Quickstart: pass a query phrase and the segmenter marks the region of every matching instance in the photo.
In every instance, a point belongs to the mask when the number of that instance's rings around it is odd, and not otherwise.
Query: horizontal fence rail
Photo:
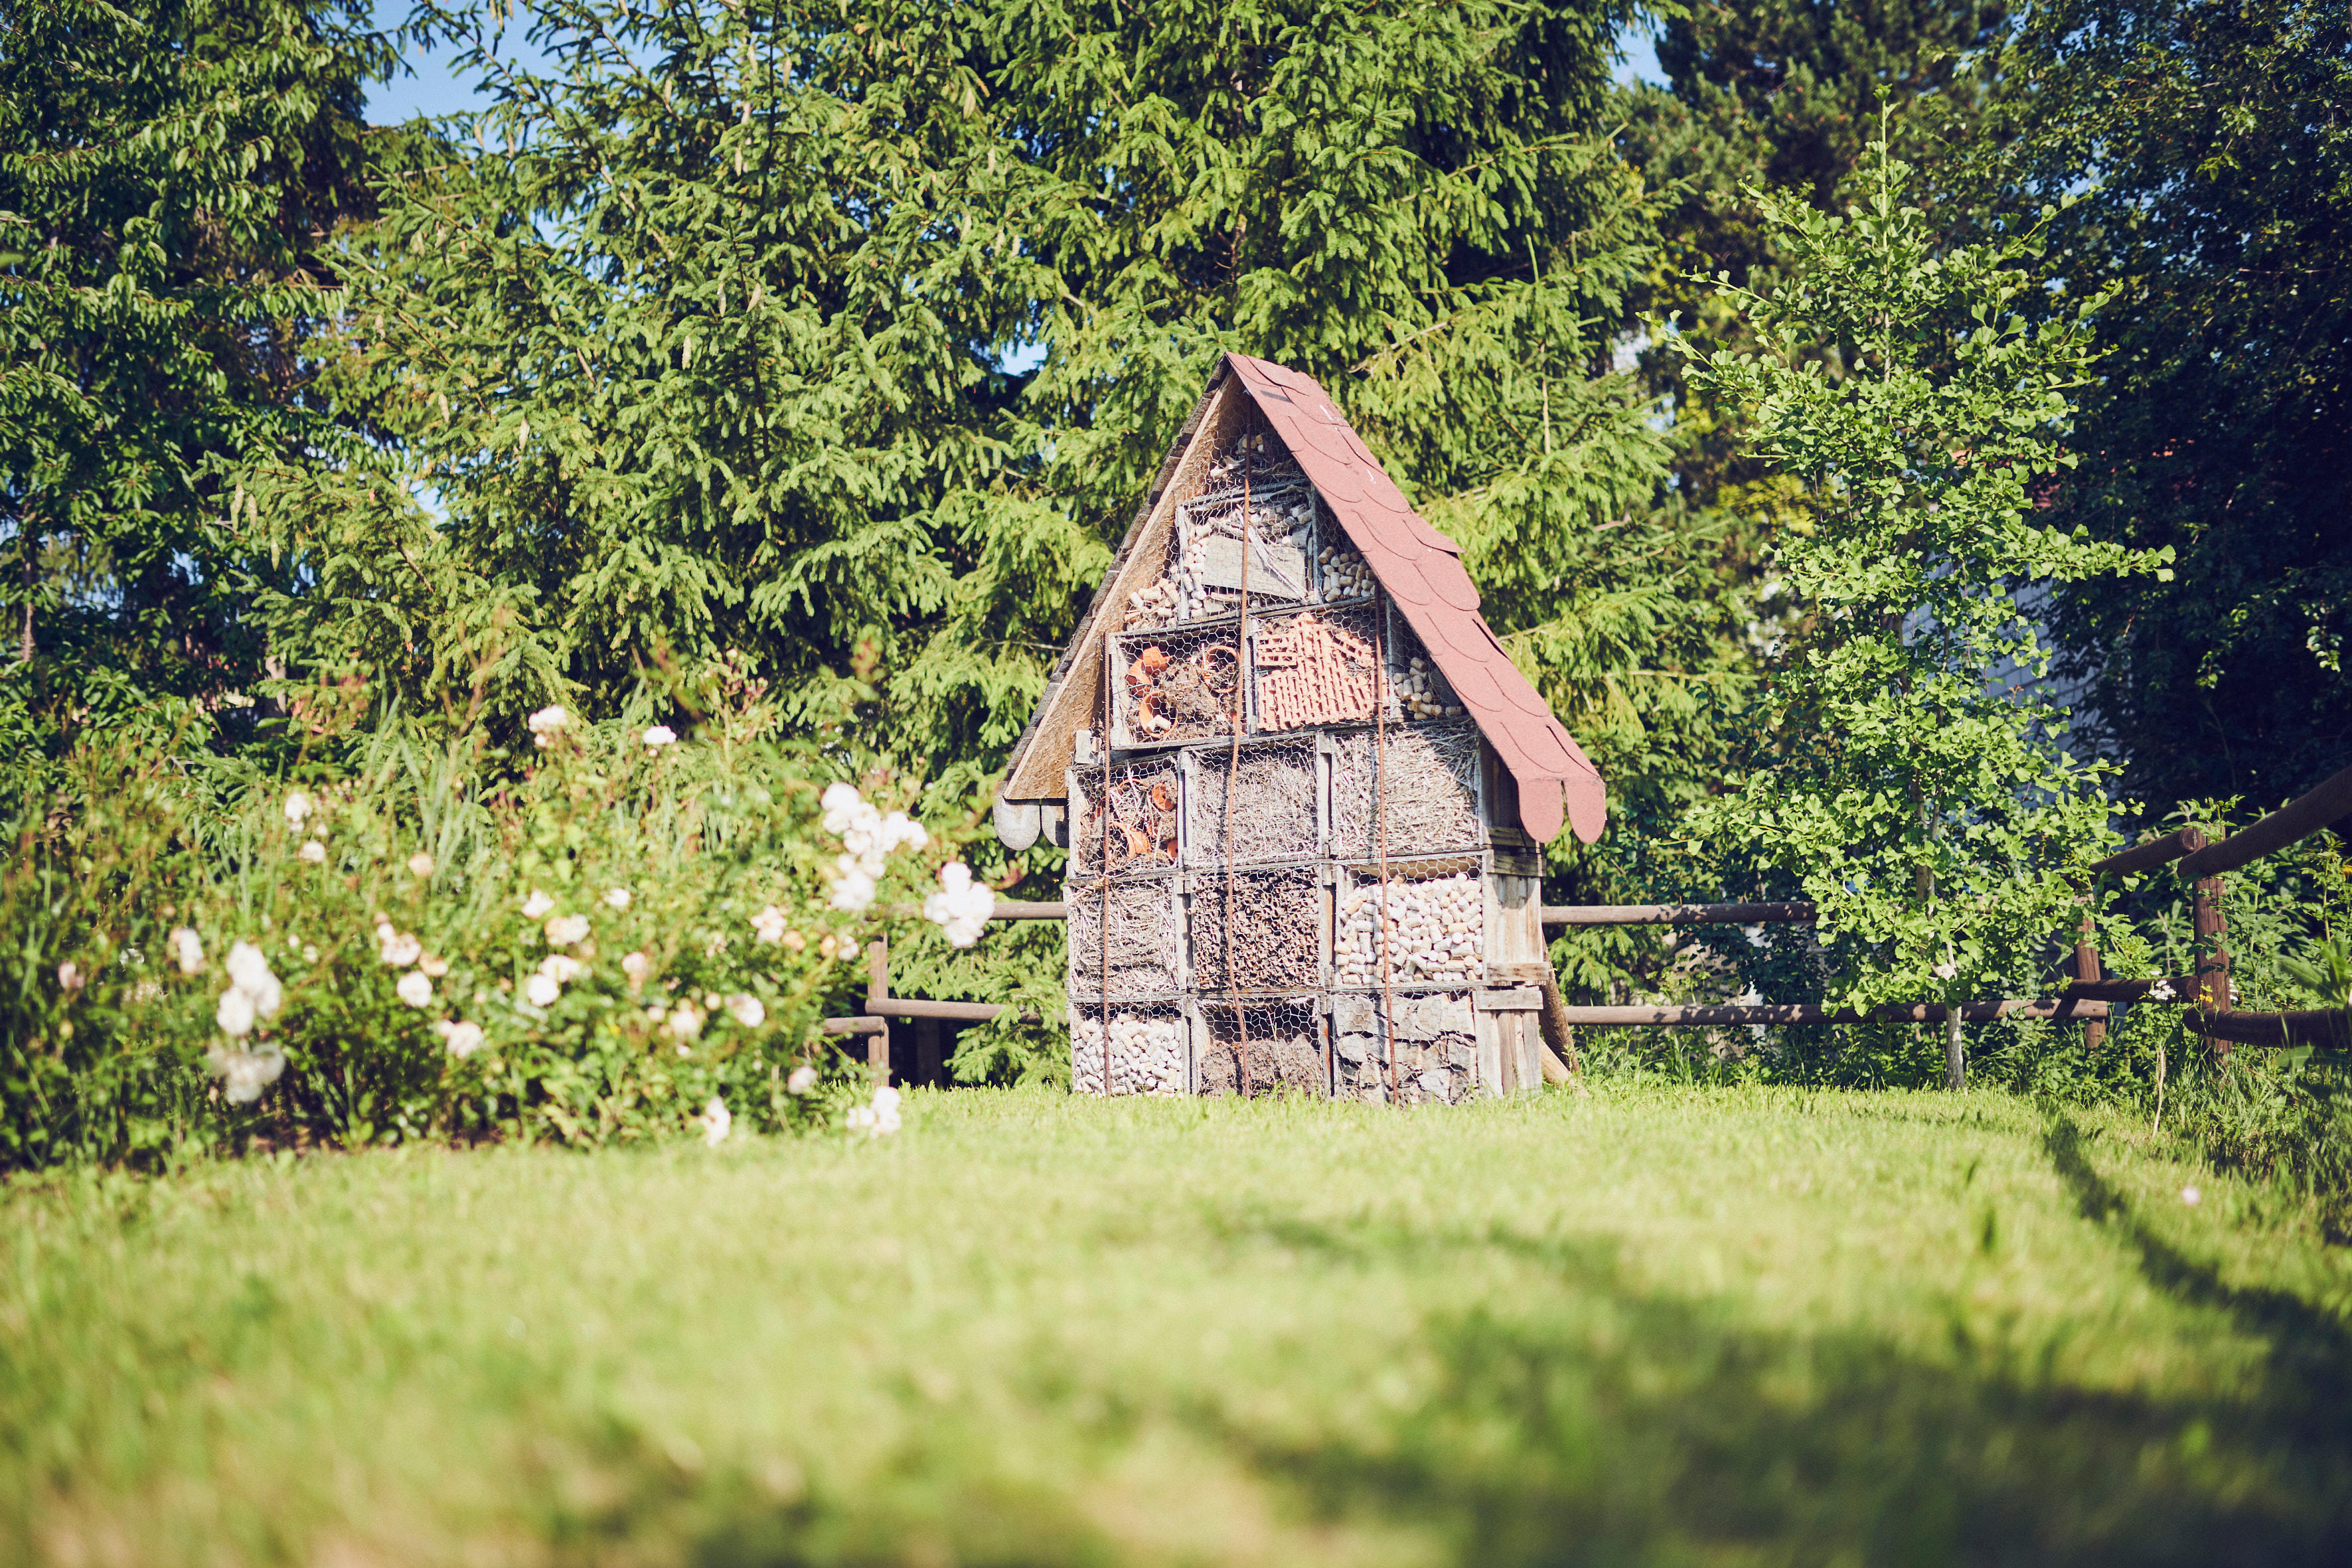
[[[2186,857],[2179,868],[2183,878],[2210,878],[2233,870],[2352,816],[2352,768],[2347,768],[2296,799],[2240,832]]]
[[[2206,837],[2200,829],[2190,826],[2126,849],[2094,864],[2089,869],[2095,876],[2123,876],[2151,869],[2198,852],[2206,847]]]
[[[1805,902],[1755,902],[1751,903],[1542,906],[1540,919],[1544,926],[1578,927],[1636,924],[1714,924],[1811,923],[1817,919],[1815,906]]]
[[[1593,1026],[1726,1026],[1883,1023],[1945,1022],[1954,1009],[1951,1005],[1924,1004],[1864,1010],[1827,1008],[1814,1005],[1733,1005],[1570,1006],[1564,1009],[1568,1024]],[[1979,1001],[1956,1005],[1964,1022],[1989,1022],[2004,1019],[2105,1020],[2109,1008],[2106,1001],[2062,999]]]

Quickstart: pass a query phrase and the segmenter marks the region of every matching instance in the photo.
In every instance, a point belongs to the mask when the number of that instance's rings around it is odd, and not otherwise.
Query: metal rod
[[[1562,1009],[1570,1025],[1631,1026],[1677,1026],[1941,1022],[1952,1009],[1944,1004],[1921,1004],[1862,1011],[1799,1005],[1613,1006],[1571,1006]],[[2108,1009],[2106,1002],[2060,998],[1963,1003],[1957,1007],[1962,1021],[1989,1022],[2001,1019],[2105,1018]]]
[[[2095,863],[2089,869],[2094,876],[2122,876],[2153,868],[2204,849],[2207,840],[2200,828],[2190,826],[2131,847]]]
[[[2352,811],[2352,768],[2347,768],[2286,805],[2240,832],[2187,857],[2179,871],[2183,877],[2199,879],[2220,876],[2322,830]]]
[[[1235,1047],[1236,1098],[1249,1099],[1247,1057],[1249,1039],[1245,1015],[1241,1002],[1239,980],[1233,959],[1236,900],[1234,829],[1239,753],[1253,660],[1249,629],[1249,582],[1252,550],[1251,471],[1245,434],[1241,457],[1243,489],[1235,695],[1231,721],[1232,736],[1223,816],[1224,876],[1223,950],[1224,980],[1232,996],[1238,1044]]]
[[[1605,926],[1629,924],[1710,924],[1811,923],[1818,918],[1814,905],[1805,902],[1757,902],[1749,903],[1631,905],[1543,906],[1539,919],[1544,926]]]

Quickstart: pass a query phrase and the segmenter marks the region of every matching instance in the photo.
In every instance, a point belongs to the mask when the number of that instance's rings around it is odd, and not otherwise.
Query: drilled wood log
[[[1576,927],[1633,924],[1717,924],[1811,923],[1818,918],[1814,906],[1805,902],[1760,902],[1748,903],[1604,906],[1543,906],[1540,918],[1545,926]]]
[[[2347,768],[2296,799],[2239,833],[2189,856],[2182,863],[2179,873],[2186,878],[2217,877],[2284,847],[2352,813],[2352,768]]]

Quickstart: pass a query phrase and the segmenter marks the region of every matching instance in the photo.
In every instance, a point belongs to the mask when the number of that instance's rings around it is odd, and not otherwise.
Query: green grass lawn
[[[1031,1093],[910,1094],[906,1131],[890,1142],[766,1142],[585,1156],[538,1151],[406,1152],[214,1166],[178,1179],[21,1182],[6,1200],[0,1299],[0,1559],[63,1563],[675,1563],[2302,1562],[2352,1558],[2352,1264],[2242,1187],[2151,1158],[2131,1127],[1996,1096],[1603,1089],[1444,1111],[1310,1104],[1105,1103]]]

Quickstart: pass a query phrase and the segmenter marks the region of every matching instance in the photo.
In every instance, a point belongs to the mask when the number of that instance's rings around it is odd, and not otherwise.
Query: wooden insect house
[[[1160,1095],[1299,1092],[1382,1100],[1449,1102],[1540,1083],[1536,990],[1521,983],[1544,961],[1538,858],[1566,821],[1589,843],[1606,819],[1603,782],[1485,624],[1455,545],[1416,515],[1316,381],[1268,363],[1233,354],[1223,362],[1173,447],[1015,752],[995,810],[998,836],[1017,849],[1045,839],[1067,847],[1068,1006],[1078,1092]]]

